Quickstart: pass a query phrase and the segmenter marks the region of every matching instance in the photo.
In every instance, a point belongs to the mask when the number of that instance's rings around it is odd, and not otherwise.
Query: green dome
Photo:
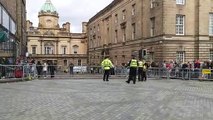
[[[51,0],[46,0],[46,1],[42,7],[40,11],[40,13],[48,13],[57,14],[56,8],[55,8],[51,2]]]

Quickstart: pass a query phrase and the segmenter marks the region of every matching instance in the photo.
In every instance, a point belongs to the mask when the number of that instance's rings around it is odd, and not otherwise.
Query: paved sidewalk
[[[124,79],[114,79],[109,82],[104,82],[100,79],[87,79],[65,80],[59,79],[61,80],[36,80],[23,82],[0,84],[0,120],[213,120],[213,82],[184,81],[180,80],[151,80],[134,84],[126,84]]]

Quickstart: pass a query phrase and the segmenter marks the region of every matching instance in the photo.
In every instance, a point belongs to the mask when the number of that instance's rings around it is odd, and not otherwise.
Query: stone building
[[[89,64],[98,65],[105,55],[109,55],[114,63],[116,65],[120,66],[130,60],[132,54],[136,54],[140,58],[145,58],[150,61],[155,61],[160,62],[164,60],[168,61],[173,60],[179,62],[186,62],[198,59],[202,61],[206,60],[213,59],[213,4],[212,0],[114,0],[114,1],[90,19],[88,23],[88,44]]]
[[[31,57],[37,61],[47,61],[47,62],[51,61],[55,64],[59,65],[66,68],[67,67],[72,63],[76,66],[88,65],[87,64],[87,37],[86,33],[87,27],[87,23],[85,22],[82,23],[83,33],[71,33],[70,30],[71,24],[68,22],[64,23],[61,28],[59,25],[59,17],[58,13],[53,5],[50,0],[46,0],[46,1],[39,12],[38,15],[39,22],[38,27],[33,27],[33,23],[28,20],[27,23],[27,31],[28,49],[29,57]]]
[[[12,58],[14,62],[14,60],[15,58],[20,55],[25,55],[26,51],[26,24],[26,0],[15,0],[15,3],[14,0],[1,0],[0,3],[0,47],[0,58]]]

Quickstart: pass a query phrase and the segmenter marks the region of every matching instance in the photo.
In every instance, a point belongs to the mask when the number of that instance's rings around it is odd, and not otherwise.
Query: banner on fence
[[[202,74],[211,74],[211,70],[209,69],[202,69]]]

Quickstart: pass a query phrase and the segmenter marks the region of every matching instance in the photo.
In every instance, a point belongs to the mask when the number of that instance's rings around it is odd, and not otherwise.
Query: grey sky
[[[51,0],[56,9],[59,14],[59,24],[61,25],[62,23],[69,22],[71,23],[71,32],[81,32],[81,24],[82,22],[86,22],[93,16],[113,1],[114,0]],[[45,2],[47,0],[27,0],[27,20],[31,20],[29,21],[33,22],[33,26],[36,27],[38,26],[38,13]]]

